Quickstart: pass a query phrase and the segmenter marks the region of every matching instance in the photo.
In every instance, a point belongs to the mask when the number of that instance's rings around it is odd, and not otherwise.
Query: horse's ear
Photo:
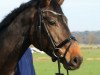
[[[51,2],[51,0],[46,0],[47,7],[48,6],[49,6]]]
[[[41,6],[44,7],[49,6],[51,2],[51,0],[41,0]]]
[[[63,0],[57,0],[58,4],[61,5],[63,5],[61,4],[65,1]]]

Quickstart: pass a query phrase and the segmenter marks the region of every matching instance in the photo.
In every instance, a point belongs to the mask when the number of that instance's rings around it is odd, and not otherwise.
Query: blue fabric
[[[16,73],[18,73],[15,75],[35,75],[35,72],[33,64],[32,54],[30,48],[28,48],[24,54],[21,59],[17,65],[17,69]]]

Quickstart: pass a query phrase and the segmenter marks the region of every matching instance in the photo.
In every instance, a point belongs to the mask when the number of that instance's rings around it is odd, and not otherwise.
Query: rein
[[[65,39],[63,42],[60,43],[57,47],[50,33],[49,33],[47,26],[45,24],[43,21],[44,18],[43,17],[42,13],[46,11],[43,11],[40,9],[40,7],[38,8],[38,18],[39,18],[38,29],[39,30],[39,42],[40,42],[40,48],[41,48],[41,50],[43,50],[43,47],[42,47],[42,23],[44,27],[47,34],[48,38],[52,46],[53,49],[53,53],[52,53],[57,61],[58,61],[58,73],[56,73],[56,75],[65,75],[61,73],[60,69],[61,69],[61,66],[60,64],[63,60],[66,60],[67,65],[69,65],[68,61],[65,59],[65,57],[68,51],[68,52],[71,45],[70,40],[73,40],[76,41],[75,37],[73,37],[72,35],[69,36],[69,38]],[[58,52],[59,48],[62,48],[65,44],[70,43],[70,45],[67,48],[66,50],[63,57],[60,57],[60,56],[56,55],[56,52]],[[69,75],[69,72],[67,68],[67,75]],[[48,11],[54,12],[54,11],[48,10]],[[47,11],[47,10],[46,10]],[[56,13],[56,12],[55,12]]]

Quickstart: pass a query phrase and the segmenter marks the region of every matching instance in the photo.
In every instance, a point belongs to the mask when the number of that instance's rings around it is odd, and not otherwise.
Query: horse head
[[[37,9],[37,11],[34,17],[35,21],[35,27],[34,34],[32,34],[32,39],[38,40],[36,42],[32,42],[34,46],[35,46],[41,50],[42,50],[52,57],[52,60],[55,61],[58,59],[56,58],[60,58],[60,61],[63,65],[65,69],[73,70],[79,68],[81,64],[83,59],[82,56],[79,45],[76,40],[75,37],[72,36],[70,31],[68,27],[68,21],[64,14],[63,13],[61,9],[61,7],[60,7],[63,2],[63,0],[40,0],[42,1],[38,4]]]

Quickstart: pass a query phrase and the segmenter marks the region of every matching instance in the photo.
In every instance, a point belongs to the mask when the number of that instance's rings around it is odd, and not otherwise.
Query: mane
[[[20,7],[15,9],[4,18],[0,24],[0,31],[1,31],[5,28],[9,26],[12,21],[22,12],[26,9],[34,5],[34,0],[32,1],[32,0],[26,3],[21,4]]]

